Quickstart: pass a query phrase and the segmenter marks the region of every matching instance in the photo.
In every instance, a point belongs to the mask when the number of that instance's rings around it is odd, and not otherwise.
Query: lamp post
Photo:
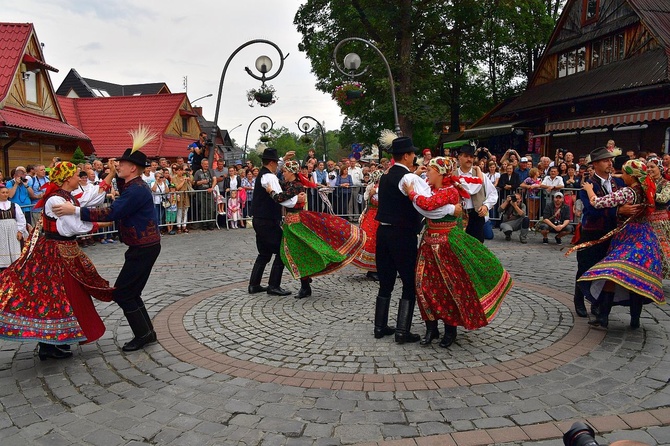
[[[223,86],[227,70],[230,63],[236,54],[244,48],[253,44],[267,44],[273,47],[278,52],[280,60],[280,64],[276,72],[272,76],[265,76],[272,68],[272,60],[267,56],[261,56],[257,58],[255,65],[256,69],[262,74],[258,76],[245,66],[245,71],[252,77],[263,82],[274,79],[282,70],[284,62],[288,55],[284,56],[280,48],[275,43],[265,39],[254,39],[244,43],[234,50],[227,60],[225,64],[221,75],[216,106],[215,110],[214,125],[212,129],[210,139],[214,142],[218,131],[218,120]],[[210,150],[209,156],[210,164],[213,159],[213,151]]]
[[[325,132],[322,126],[318,120],[311,116],[306,115],[300,118],[296,124],[297,124],[302,133],[306,135],[313,130],[313,126],[310,126],[310,122],[304,122],[302,125],[300,124],[303,119],[310,119],[316,123],[319,128],[321,132],[324,149],[324,162],[328,160]]]
[[[360,41],[373,48],[382,59],[387,70],[389,79],[394,116],[395,126],[394,130],[397,136],[402,136],[402,132],[399,123],[394,84],[393,78],[390,67],[384,55],[374,44],[367,40],[356,37],[342,39],[336,46],[333,53],[333,60],[336,67],[343,75],[354,77],[359,76],[363,74],[367,71],[367,67],[357,73],[354,71],[358,70],[361,64],[361,58],[355,53],[348,53],[344,58],[344,65],[348,72],[343,70],[338,63],[337,58],[337,50],[345,43],[351,41]]]
[[[196,100],[191,101],[191,105],[200,100],[206,98],[213,96],[214,95],[210,93],[210,94],[205,95],[195,99]]]
[[[246,162],[248,136],[250,128],[255,121],[259,119],[264,118],[271,122],[269,126],[267,122],[262,122],[260,127],[261,127],[260,133],[264,136],[273,129],[274,121],[268,116],[264,115],[260,115],[253,119],[250,123],[247,129],[245,139],[243,158],[243,162]]]

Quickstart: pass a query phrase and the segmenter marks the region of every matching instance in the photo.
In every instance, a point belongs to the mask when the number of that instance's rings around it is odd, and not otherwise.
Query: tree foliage
[[[82,150],[79,146],[77,146],[73,154],[71,161],[75,165],[87,162],[87,158]]]
[[[400,125],[404,134],[420,138],[416,146],[433,146],[442,122],[449,122],[452,130],[457,131],[462,122],[473,122],[499,101],[523,89],[534,68],[551,33],[565,0],[398,0],[392,5],[382,0],[307,0],[298,9],[293,22],[302,36],[299,47],[310,59],[319,90],[330,92],[347,80],[333,65],[333,51],[338,42],[347,37],[359,37],[370,41],[386,56],[395,84]],[[374,141],[382,129],[394,127],[389,77],[382,59],[373,49],[361,42],[351,41],[341,47],[337,55],[340,60],[350,51],[360,54],[365,73],[354,78],[366,85],[365,97],[342,110],[346,117],[340,135],[340,143],[344,146],[356,141]]]

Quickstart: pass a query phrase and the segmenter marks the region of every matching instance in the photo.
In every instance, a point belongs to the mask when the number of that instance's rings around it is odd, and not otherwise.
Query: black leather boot
[[[437,320],[433,321],[427,320],[425,321],[426,329],[426,333],[424,337],[420,342],[420,345],[425,346],[431,344],[432,340],[439,338],[438,322]]]
[[[248,291],[249,294],[253,294],[267,291],[267,287],[261,286],[261,282],[264,271],[266,265],[255,261],[252,271],[249,282]]]
[[[608,328],[608,319],[611,309],[613,302],[614,296],[614,292],[601,292],[601,296],[598,302],[597,308],[599,309],[598,314],[595,319],[588,322],[588,324],[597,327]]]
[[[143,306],[136,310],[128,312],[123,312],[134,334],[134,338],[122,347],[122,351],[135,351],[144,347],[145,345],[153,343],[157,341],[156,333],[152,330],[151,322]]]
[[[377,272],[369,271],[366,273],[366,277],[374,281],[379,281],[379,278]]]
[[[267,288],[267,294],[271,295],[282,296],[287,296],[293,293],[280,287],[284,266],[281,262],[277,263],[276,261],[272,264],[269,280],[269,285]]]
[[[575,311],[578,317],[583,317],[581,318],[587,317],[587,312],[584,301],[584,297],[578,284],[575,284],[575,289],[573,298]]]
[[[630,303],[630,327],[633,329],[638,329],[640,326],[640,319],[643,303],[641,296],[636,293],[631,292],[630,295],[631,302]]]
[[[312,295],[312,292],[310,284],[311,280],[310,278],[302,278],[300,279],[301,283],[301,287],[298,293],[298,294],[294,297],[299,299],[308,297]]]
[[[374,333],[375,338],[379,339],[385,336],[395,334],[395,329],[388,326],[388,317],[391,297],[377,296],[375,310]]]
[[[415,300],[402,299],[400,300],[395,337],[395,342],[400,344],[417,342],[421,339],[420,335],[411,333],[410,330],[413,316]]]
[[[457,336],[457,327],[445,324],[445,332],[443,337],[439,345],[443,348],[447,348],[452,345],[455,340]]]
[[[38,356],[41,361],[43,361],[49,358],[54,359],[63,359],[67,358],[72,357],[72,352],[63,350],[59,348],[55,345],[38,342]]]

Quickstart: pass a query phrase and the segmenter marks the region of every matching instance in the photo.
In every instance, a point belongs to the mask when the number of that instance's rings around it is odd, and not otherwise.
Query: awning
[[[515,126],[524,121],[517,121],[501,124],[495,124],[467,129],[463,132],[465,137],[484,137],[502,135],[509,134],[513,131]]]
[[[25,53],[22,59],[22,62],[26,64],[35,64],[43,68],[54,72],[58,72],[59,70],[52,66],[51,66],[29,54]]]
[[[545,132],[590,128],[605,127],[615,125],[627,124],[670,119],[670,107],[659,108],[632,112],[601,116],[565,121],[559,121],[545,124]]]
[[[458,140],[456,141],[455,141],[443,143],[443,149],[448,149],[460,147],[466,144],[470,144],[470,140]]]

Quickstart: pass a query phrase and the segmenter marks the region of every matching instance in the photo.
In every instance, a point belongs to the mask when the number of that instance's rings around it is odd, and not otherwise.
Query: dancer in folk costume
[[[284,181],[279,191],[270,183],[265,189],[274,200],[284,206],[287,211],[284,224],[280,253],[283,262],[295,278],[301,280],[301,288],[295,298],[303,298],[311,296],[311,277],[327,274],[343,267],[352,261],[365,242],[365,233],[344,219],[330,214],[303,210],[306,198],[305,187],[319,187],[300,174],[300,164],[296,161],[290,160],[285,162],[282,170]]]
[[[655,207],[653,212],[647,217],[658,239],[662,260],[662,274],[664,279],[670,279],[670,216],[668,210],[668,205],[670,201],[670,181],[664,178],[661,171],[662,167],[660,158],[652,157],[647,160],[647,164],[648,176],[656,183]]]
[[[604,259],[598,262],[578,279],[578,283],[588,300],[599,305],[600,311],[595,320],[588,322],[592,325],[607,328],[610,310],[613,305],[630,306],[630,326],[634,329],[638,328],[642,306],[652,301],[661,304],[665,303],[662,285],[662,271],[661,252],[657,238],[649,221],[655,207],[656,184],[647,174],[647,168],[642,160],[629,160],[623,165],[622,174],[626,187],[603,197],[596,196],[591,183],[584,183],[583,188],[586,192],[591,205],[597,208],[613,208],[627,204],[642,204],[642,209],[600,240],[588,242],[572,248],[568,253],[600,242],[611,238],[609,249]]]
[[[453,343],[457,335],[457,325],[471,330],[486,326],[496,315],[504,298],[511,288],[513,280],[496,257],[477,239],[467,234],[462,228],[458,217],[463,211],[460,201],[470,197],[464,186],[465,181],[455,176],[456,163],[453,158],[436,157],[429,161],[427,174],[430,191],[417,181],[403,183],[403,188],[419,212],[427,218],[426,227],[420,242],[416,271],[416,291],[420,312],[426,324],[427,331],[420,343],[424,346],[439,337],[438,320],[444,321],[445,332],[439,346],[446,348]]]
[[[76,214],[84,221],[117,222],[122,242],[128,246],[122,268],[116,280],[113,299],[122,309],[135,338],[123,345],[122,351],[135,351],[157,341],[157,336],[141,295],[161,250],[161,238],[158,219],[154,208],[151,190],[141,177],[142,172],[147,163],[147,156],[139,150],[158,136],[147,127],[140,125],[138,129],[129,132],[133,141],[133,148],[128,148],[118,160],[118,173],[117,184],[121,193],[108,208],[78,208],[69,203],[60,204],[53,209],[57,215]]]
[[[104,201],[106,193],[111,187],[112,174],[108,176],[100,188],[92,188],[78,198],[74,198],[71,193],[79,187],[78,167],[69,162],[60,162],[51,170],[49,183],[44,186],[45,193],[34,207],[43,208],[42,221],[44,234],[40,235],[40,227],[34,231],[20,258],[0,275],[0,338],[18,341],[34,340],[39,342],[38,354],[41,361],[50,358],[60,359],[72,356],[70,344],[93,342],[103,335],[105,327],[94,306],[91,297],[107,302],[112,300],[112,287],[97,272],[91,261],[78,246],[75,236],[97,231],[100,225],[82,221],[77,215],[57,216],[52,208],[61,203],[72,203],[81,206],[96,206]],[[114,165],[110,162],[110,170],[114,172]]]
[[[375,254],[376,234],[379,223],[376,219],[378,204],[378,184],[379,180],[383,174],[382,170],[371,171],[369,183],[364,193],[364,198],[367,204],[360,218],[360,228],[366,233],[366,242],[355,258],[352,263],[356,266],[367,271],[366,276],[374,280],[379,280],[377,273]]]

